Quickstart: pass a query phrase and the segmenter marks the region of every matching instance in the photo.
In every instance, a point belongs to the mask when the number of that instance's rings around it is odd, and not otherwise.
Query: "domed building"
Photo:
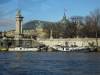
[[[23,25],[23,34],[32,35],[31,33],[33,33],[33,35],[37,36],[37,38],[45,39],[46,38],[50,38],[50,34],[51,30],[49,29],[52,29],[52,26],[54,26],[58,24],[60,24],[65,25],[69,23],[69,20],[67,18],[65,12],[64,15],[62,19],[60,21],[56,22],[52,22],[37,20],[33,20],[28,22],[24,24]],[[48,28],[49,25],[51,28],[47,29],[45,28]],[[34,30],[34,32],[31,31]],[[53,30],[52,31],[53,33]]]
[[[37,35],[38,39],[43,38],[41,39],[46,38],[46,32],[44,30],[43,23],[39,21],[39,25],[37,26],[35,30],[36,30]]]
[[[59,22],[65,24],[69,23],[69,20],[67,18],[65,12],[64,15],[61,21]]]
[[[45,27],[49,25],[52,25],[53,23],[54,22],[42,21],[38,20],[35,20],[28,22],[23,25],[23,34],[32,35],[31,33],[33,33],[33,36],[34,34],[37,38],[41,39],[39,38],[43,39],[48,37],[47,29]],[[31,31],[34,30],[33,32]]]

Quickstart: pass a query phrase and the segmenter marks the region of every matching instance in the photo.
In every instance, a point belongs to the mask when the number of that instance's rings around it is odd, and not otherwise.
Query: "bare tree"
[[[85,28],[87,27],[87,29],[88,27],[87,32],[90,32],[88,33],[87,34],[91,33],[89,34],[92,34],[92,37],[94,37],[95,34],[96,42],[97,47],[98,45],[98,35],[100,38],[99,30],[100,32],[100,27],[99,29],[100,25],[100,9],[97,9],[92,12],[89,13],[91,14],[87,17],[86,18],[86,24],[87,26]],[[94,34],[94,35],[93,35],[93,34]]]

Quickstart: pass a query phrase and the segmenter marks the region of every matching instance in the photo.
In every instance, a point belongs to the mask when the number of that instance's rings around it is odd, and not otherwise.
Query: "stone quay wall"
[[[42,39],[36,40],[39,42],[46,45],[51,47],[55,45],[61,45],[65,46],[67,42],[68,46],[76,45],[79,46],[89,46],[89,43],[93,43],[96,47],[96,38],[67,38],[65,39]],[[100,38],[98,38],[98,46],[100,46]]]

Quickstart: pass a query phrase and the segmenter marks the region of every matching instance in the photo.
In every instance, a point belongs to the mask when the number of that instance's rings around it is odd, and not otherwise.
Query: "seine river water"
[[[62,52],[0,52],[0,75],[100,75],[100,53],[74,53],[68,52],[70,53]]]

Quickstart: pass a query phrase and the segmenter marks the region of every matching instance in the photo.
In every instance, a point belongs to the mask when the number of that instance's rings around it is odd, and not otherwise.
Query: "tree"
[[[82,30],[84,34],[84,36],[91,37],[97,37],[95,38],[100,37],[100,31],[99,33],[100,29],[100,9],[97,9],[95,10],[92,12],[91,12],[89,16],[86,16],[85,21],[85,25],[83,29]]]

